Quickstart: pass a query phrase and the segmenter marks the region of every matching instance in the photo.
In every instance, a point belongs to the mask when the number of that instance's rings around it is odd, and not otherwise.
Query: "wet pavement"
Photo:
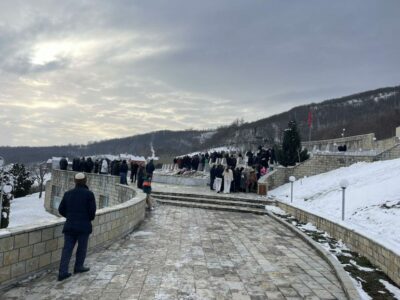
[[[89,255],[85,264],[91,267],[91,272],[75,275],[61,283],[56,281],[56,271],[24,283],[0,295],[0,299],[139,299],[345,299],[344,293],[330,266],[309,246],[288,229],[267,216],[249,214],[169,206],[158,206],[146,219],[139,229],[126,238],[108,248]]]

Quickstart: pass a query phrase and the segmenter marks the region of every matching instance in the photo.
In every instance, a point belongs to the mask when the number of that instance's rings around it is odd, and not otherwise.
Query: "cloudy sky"
[[[86,142],[133,135],[163,129],[213,128],[240,118],[251,121],[284,111],[294,106],[376,88],[400,84],[400,17],[400,0],[346,0],[270,1],[204,0],[200,1],[178,0],[135,0],[74,1],[0,0],[0,145],[48,145]]]

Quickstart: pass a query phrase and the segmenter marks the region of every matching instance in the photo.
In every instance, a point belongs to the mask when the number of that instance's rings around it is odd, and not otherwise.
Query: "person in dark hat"
[[[92,232],[92,226],[91,221],[95,219],[96,207],[95,196],[88,188],[86,184],[86,177],[84,173],[77,173],[75,176],[75,187],[65,193],[59,206],[58,210],[61,215],[66,218],[66,221],[63,228],[64,240],[64,246],[62,252],[59,270],[58,280],[61,281],[71,276],[71,273],[68,272],[68,267],[75,244],[78,243],[75,262],[74,273],[80,273],[89,271],[91,269],[83,265],[86,257],[89,236]]]

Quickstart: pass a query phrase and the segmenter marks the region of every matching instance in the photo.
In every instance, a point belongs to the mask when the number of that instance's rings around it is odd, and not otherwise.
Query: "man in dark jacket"
[[[61,258],[59,270],[58,280],[61,281],[71,276],[71,273],[68,272],[68,267],[75,244],[78,243],[75,262],[74,273],[80,273],[89,271],[91,269],[84,266],[84,262],[86,257],[89,236],[92,232],[92,226],[91,221],[94,220],[96,211],[96,204],[94,194],[90,191],[86,185],[86,179],[85,174],[81,173],[75,174],[75,188],[70,190],[65,193],[58,209],[60,214],[67,219],[63,227],[64,239],[64,245]]]
[[[68,162],[65,156],[63,156],[60,161],[59,164],[61,170],[67,170],[68,166]]]
[[[121,165],[120,168],[120,184],[124,184],[126,185],[128,184],[127,181],[128,166],[126,160],[123,160]]]
[[[216,175],[217,169],[215,163],[210,170],[210,189],[213,190],[214,190],[214,187],[213,187]]]
[[[153,173],[155,169],[154,162],[153,164],[153,160],[152,158],[148,164],[147,164],[145,169],[147,173],[148,176],[152,178],[153,177]]]
[[[139,166],[137,162],[133,162],[132,160],[131,165],[131,176],[130,174],[131,183],[134,182],[136,182],[138,169]]]

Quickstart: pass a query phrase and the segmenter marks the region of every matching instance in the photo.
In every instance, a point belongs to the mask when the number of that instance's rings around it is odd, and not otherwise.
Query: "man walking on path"
[[[86,185],[86,176],[82,173],[75,174],[75,187],[65,193],[58,209],[60,214],[67,219],[63,227],[64,239],[64,245],[61,258],[59,270],[58,280],[61,281],[71,276],[71,273],[68,272],[68,267],[72,254],[73,249],[76,243],[78,243],[75,262],[74,273],[80,273],[89,271],[91,269],[84,266],[84,262],[86,257],[89,236],[92,232],[92,226],[91,221],[95,219],[96,207],[95,196],[88,188]]]

